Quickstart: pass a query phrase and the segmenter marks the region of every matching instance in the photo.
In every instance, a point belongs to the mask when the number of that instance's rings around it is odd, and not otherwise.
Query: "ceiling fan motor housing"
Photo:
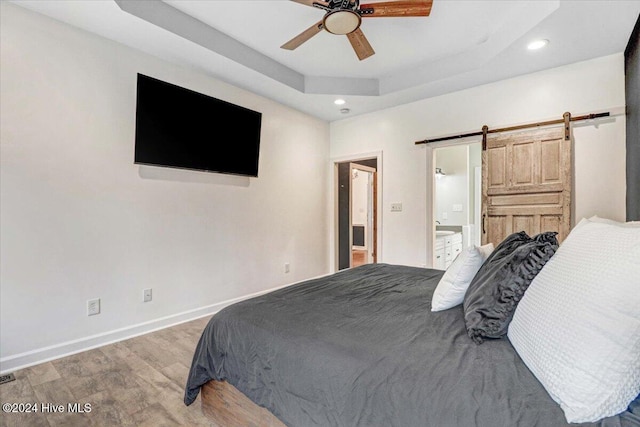
[[[347,9],[356,10],[359,6],[359,0],[330,0],[329,2],[328,0],[328,5],[329,9]]]
[[[361,23],[361,17],[357,12],[347,9],[338,9],[327,13],[323,19],[324,28],[330,33],[340,35],[348,34],[359,28]]]

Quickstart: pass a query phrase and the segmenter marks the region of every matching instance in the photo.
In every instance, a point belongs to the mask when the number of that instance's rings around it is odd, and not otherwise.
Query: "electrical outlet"
[[[143,302],[148,302],[152,301],[152,289],[150,288],[143,290]]]
[[[284,273],[289,273],[290,271],[290,262],[289,264],[288,262],[284,264]]]
[[[87,300],[87,315],[89,316],[96,315],[100,314],[100,299],[98,298],[98,299]]]

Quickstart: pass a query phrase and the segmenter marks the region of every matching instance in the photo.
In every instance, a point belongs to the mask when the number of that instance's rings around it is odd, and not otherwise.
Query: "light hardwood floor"
[[[184,387],[195,348],[202,332],[210,316],[186,323],[14,372],[16,380],[0,385],[0,403],[47,403],[64,405],[65,413],[42,412],[25,414],[0,413],[0,426],[98,426],[102,427],[119,426],[205,426],[220,427],[205,418],[201,410],[200,397],[188,408],[183,402]],[[91,412],[82,414],[65,412],[69,403],[91,404]]]
[[[353,249],[352,252],[352,267],[356,267],[367,263],[366,261],[367,251],[365,250],[361,250]]]

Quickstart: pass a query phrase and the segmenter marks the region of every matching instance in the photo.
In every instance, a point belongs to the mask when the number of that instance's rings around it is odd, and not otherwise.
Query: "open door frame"
[[[331,164],[332,172],[330,176],[332,177],[331,191],[334,202],[332,220],[330,227],[330,231],[333,236],[331,240],[331,252],[333,253],[332,260],[331,271],[338,271],[340,268],[340,218],[339,205],[340,200],[339,164],[358,163],[367,160],[375,159],[376,163],[376,171],[374,175],[374,188],[373,207],[375,216],[374,221],[374,225],[373,250],[375,254],[375,258],[374,262],[381,262],[382,256],[382,212],[380,208],[382,201],[382,152],[375,152],[352,156],[336,158],[332,159]],[[349,266],[351,266],[351,257],[349,248]],[[351,227],[347,230],[351,235]],[[349,243],[351,243],[352,236],[350,236]],[[349,217],[349,225],[352,221]],[[349,215],[350,213],[350,203],[349,205]]]
[[[425,267],[433,268],[436,263],[436,256],[434,248],[436,236],[436,216],[435,212],[436,198],[436,180],[435,176],[436,160],[436,153],[438,149],[456,146],[465,145],[470,146],[476,144],[481,144],[481,140],[474,136],[460,140],[448,140],[427,144],[426,149],[426,192],[427,190],[425,220],[426,218],[426,252]],[[478,229],[481,224],[475,224],[474,229],[479,233]]]

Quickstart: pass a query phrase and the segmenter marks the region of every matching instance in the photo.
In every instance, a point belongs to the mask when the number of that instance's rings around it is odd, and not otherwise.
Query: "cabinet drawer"
[[[457,233],[451,236],[451,240],[452,244],[461,243],[462,243],[462,235],[461,233]]]
[[[444,246],[440,249],[435,251],[435,253],[434,268],[443,270],[446,268]]]
[[[452,261],[454,257],[453,254],[452,248],[451,247],[447,247],[445,250],[445,261]]]
[[[452,246],[451,250],[453,259],[461,253],[462,249],[462,243],[454,243]]]

